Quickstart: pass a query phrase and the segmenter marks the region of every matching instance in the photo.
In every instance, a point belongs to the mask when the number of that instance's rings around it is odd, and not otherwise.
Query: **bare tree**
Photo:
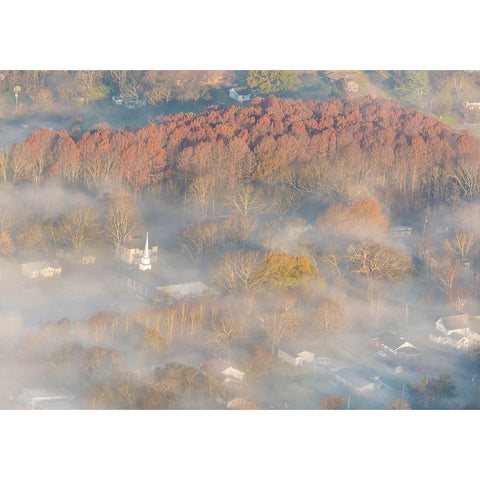
[[[476,197],[480,192],[480,163],[472,159],[460,159],[455,168],[451,174],[451,178],[455,180],[460,187],[465,197],[470,198]]]
[[[9,230],[16,224],[16,220],[14,215],[8,208],[4,207],[0,207],[0,233],[4,232],[9,233]]]
[[[193,180],[188,189],[188,196],[191,202],[199,208],[201,213],[204,218],[208,215],[209,210],[214,211],[216,190],[217,187],[215,179],[211,176],[203,175],[204,176],[199,176]]]
[[[315,309],[312,316],[312,324],[324,335],[328,335],[342,327],[344,316],[343,307],[331,299],[322,299],[319,304]]]
[[[447,251],[453,258],[458,260],[462,266],[467,260],[469,255],[469,254],[476,243],[478,238],[476,233],[472,231],[462,231],[456,233],[445,242],[445,246]]]
[[[382,280],[400,280],[406,278],[412,271],[412,265],[410,259],[401,252],[384,245],[368,242],[350,245],[349,250],[349,259],[352,271],[369,279]]]
[[[228,359],[230,359],[232,345],[244,337],[244,331],[241,322],[237,319],[230,315],[221,315],[210,323],[211,332],[209,335],[209,340],[226,354]]]
[[[448,257],[447,259],[436,268],[435,275],[437,279],[439,288],[448,296],[451,301],[453,300],[453,294],[460,271],[460,266],[457,260]]]
[[[261,265],[263,257],[259,251],[248,251],[240,250],[234,252],[225,254],[215,267],[212,276],[214,282],[227,292],[232,292],[240,288],[248,290],[254,287],[260,283],[262,279],[258,273]]]
[[[240,184],[234,188],[233,191],[226,197],[226,205],[243,217],[247,217],[261,210],[263,206],[262,201],[262,195],[260,191],[256,189],[250,184]]]
[[[276,354],[274,349],[278,348],[280,341],[286,336],[294,337],[298,330],[298,317],[295,308],[295,299],[291,296],[282,296],[270,311],[263,314],[259,314],[258,318],[260,326],[266,336],[267,342],[270,346],[272,355]]]
[[[124,191],[116,191],[107,198],[107,207],[105,228],[110,237],[112,242],[115,246],[117,252],[119,252],[121,247],[125,242],[129,236],[133,235],[140,228],[140,222],[136,210],[134,200]]]
[[[87,245],[100,238],[100,229],[98,221],[99,217],[99,213],[90,206],[76,205],[70,211],[65,214],[61,215],[58,225],[62,240],[73,250],[74,259],[78,259],[84,251]]]

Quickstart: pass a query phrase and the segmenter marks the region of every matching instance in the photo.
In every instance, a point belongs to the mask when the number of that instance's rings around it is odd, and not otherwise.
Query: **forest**
[[[27,370],[32,367],[46,384],[69,386],[82,400],[82,408],[217,408],[238,398],[237,408],[283,408],[285,394],[297,377],[276,358],[279,347],[286,344],[309,345],[334,357],[352,338],[368,344],[368,336],[398,325],[405,302],[418,306],[417,329],[408,334],[424,339],[426,323],[434,321],[439,305],[446,311],[477,313],[478,277],[472,273],[480,262],[480,226],[477,215],[480,190],[480,140],[394,99],[381,97],[331,98],[323,102],[279,97],[269,94],[244,105],[207,107],[203,112],[170,114],[139,128],[114,129],[104,122],[87,131],[38,129],[22,141],[3,147],[0,156],[0,182],[9,204],[0,206],[0,256],[7,260],[32,249],[48,257],[66,249],[76,260],[92,248],[107,250],[112,263],[126,240],[155,226],[167,232],[159,256],[178,258],[216,291],[216,295],[167,305],[157,301],[127,312],[101,311],[88,318],[53,318],[18,341],[11,355]],[[447,405],[462,409],[477,404],[477,389],[450,405],[456,388],[443,367],[427,359],[422,365],[423,379],[409,373],[402,381],[409,386],[409,402],[401,396],[397,378],[390,394],[375,400],[368,408],[435,408]],[[327,371],[303,373],[301,400],[290,399],[292,408],[343,408],[347,402],[338,389],[329,388]],[[26,189],[50,192],[59,189],[77,198],[54,212],[19,199]],[[244,381],[225,385],[202,361],[213,353],[245,373]],[[408,242],[392,237],[392,227],[409,224],[415,230]],[[477,353],[465,357],[469,372],[478,365]],[[448,234],[439,236],[437,226],[448,222]],[[361,347],[356,354],[360,362],[369,355]],[[167,210],[176,221],[160,221]],[[460,390],[470,379],[469,374],[459,379]]]

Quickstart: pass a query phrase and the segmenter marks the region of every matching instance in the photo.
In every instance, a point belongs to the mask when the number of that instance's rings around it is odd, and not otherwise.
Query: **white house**
[[[353,391],[360,393],[368,393],[383,388],[383,384],[380,380],[379,376],[373,370],[360,367],[336,367],[331,369],[335,379],[337,382]]]
[[[389,236],[394,237],[407,237],[411,236],[413,228],[409,226],[393,226],[388,229]]]
[[[214,356],[210,356],[200,363],[202,367],[207,369],[219,376],[227,383],[232,382],[241,382],[245,375],[245,373],[231,365],[230,362],[221,359]]]
[[[26,262],[21,264],[21,270],[22,274],[28,278],[32,279],[39,278],[49,278],[58,276],[61,274],[62,268],[57,259],[47,260],[32,262]]]
[[[435,343],[446,344],[458,349],[467,350],[475,345],[480,344],[480,315],[460,314],[441,317],[435,322],[436,331],[430,334],[429,339]]]
[[[302,351],[298,353],[294,353],[295,351],[292,347],[288,348],[288,347],[283,346],[278,348],[277,354],[278,358],[282,361],[290,364],[294,366],[301,366],[314,363],[315,355],[314,353],[307,351]]]
[[[229,97],[241,103],[251,100],[253,95],[252,91],[247,87],[234,87],[229,90]]]
[[[381,334],[372,338],[371,343],[378,349],[399,357],[401,358],[410,359],[420,356],[422,352],[404,338],[399,336],[394,333],[386,332],[382,332]]]
[[[74,407],[72,402],[75,400],[75,396],[71,392],[64,388],[24,388],[21,393],[17,398],[17,403],[19,407],[27,409],[69,409]],[[67,407],[71,404],[70,408]]]
[[[122,261],[128,264],[139,264],[145,252],[145,237],[141,236],[130,236],[120,248],[119,252],[117,252],[117,257]],[[150,241],[150,244],[147,244],[148,258],[153,262],[157,261],[158,246]]]
[[[169,285],[157,287],[157,294],[171,299],[178,300],[187,297],[191,297],[195,298],[204,295],[215,294],[216,292],[207,285],[201,282],[192,282],[188,283]]]

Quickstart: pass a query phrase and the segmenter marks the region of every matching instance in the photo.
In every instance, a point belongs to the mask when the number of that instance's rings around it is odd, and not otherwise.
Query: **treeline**
[[[199,199],[206,211],[215,208],[215,200],[233,185],[240,183],[258,183],[267,189],[284,188],[278,195],[287,196],[292,192],[304,196],[314,194],[331,202],[335,200],[348,204],[358,196],[377,196],[387,207],[393,205],[402,212],[421,209],[428,205],[463,197],[473,198],[480,193],[480,141],[465,134],[456,133],[437,120],[411,109],[406,109],[394,100],[365,98],[358,100],[332,99],[324,103],[297,101],[270,96],[263,100],[256,98],[249,107],[210,108],[198,115],[192,113],[171,115],[160,122],[133,130],[126,128],[114,130],[107,125],[100,125],[78,137],[65,131],[39,129],[22,142],[5,149],[0,156],[0,179],[5,182],[25,182],[40,183],[50,177],[59,177],[67,183],[95,187],[106,181],[118,180],[134,191],[169,187],[169,191]]]
[[[60,103],[79,102],[88,103],[105,98],[112,95],[123,95],[136,98],[144,98],[150,105],[177,100],[181,101],[198,100],[208,95],[210,87],[220,84],[229,86],[235,79],[235,73],[228,71],[156,71],[124,70],[108,71],[94,70],[72,71],[25,71],[0,71],[0,93],[7,93],[13,96],[15,87],[21,87],[19,95],[22,100],[30,105],[44,108]]]

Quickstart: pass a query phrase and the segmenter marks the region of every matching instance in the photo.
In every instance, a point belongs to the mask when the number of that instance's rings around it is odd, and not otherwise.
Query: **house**
[[[294,366],[302,366],[308,364],[313,364],[315,359],[315,354],[311,352],[307,351],[302,351],[298,353],[293,347],[288,347],[284,345],[278,348],[277,353],[277,357],[282,361]]]
[[[379,350],[381,350],[401,358],[408,360],[417,358],[423,353],[404,338],[399,336],[392,332],[384,332],[379,335],[371,339],[371,343]]]
[[[242,381],[246,373],[232,366],[228,361],[218,358],[214,356],[210,356],[201,362],[201,367],[210,371],[222,378],[224,382],[228,383],[231,382],[237,383]]]
[[[42,278],[49,278],[58,276],[62,273],[62,268],[57,259],[50,260],[46,260],[31,262],[26,262],[21,264],[21,271],[24,276],[31,279]]]
[[[143,236],[129,236],[125,243],[121,245],[120,249],[117,253],[117,257],[123,262],[131,265],[139,263],[141,259],[145,252],[145,248],[144,244],[145,240]],[[151,241],[149,246],[147,242],[147,249],[149,258],[151,262],[155,262],[157,260],[158,246],[154,243],[152,246]],[[148,238],[148,232],[147,235]]]
[[[413,228],[409,226],[393,226],[388,229],[389,236],[394,237],[407,237],[411,236]]]
[[[39,409],[74,409],[75,407],[73,402],[76,397],[68,390],[64,388],[24,388],[21,393],[17,398],[17,404],[19,408],[30,409],[34,410]]]
[[[466,101],[466,105],[465,105],[467,110],[480,110],[480,102],[472,102]]]
[[[460,314],[441,317],[434,323],[437,331],[430,333],[429,337],[432,342],[440,344],[446,344],[458,349],[467,350],[480,343],[480,315]]]
[[[149,269],[143,271],[138,268],[135,268],[130,271],[127,276],[127,289],[132,293],[140,297],[147,299],[156,299],[158,292],[158,286],[165,282],[164,278],[155,272]]]
[[[125,106],[125,107],[130,109],[144,107],[147,105],[146,100],[140,99],[136,96],[117,95],[119,96],[112,96],[112,104],[115,105]]]
[[[247,87],[233,87],[229,89],[229,97],[241,103],[252,100],[253,94],[253,93],[251,89]]]
[[[331,369],[334,379],[342,385],[355,392],[363,394],[384,388],[384,386],[376,372],[372,369],[364,367],[336,367]]]
[[[195,298],[204,295],[213,295],[217,293],[216,291],[212,289],[207,285],[201,282],[190,282],[188,283],[160,286],[156,288],[158,298],[168,303],[168,302],[173,300],[177,301],[187,297]]]

